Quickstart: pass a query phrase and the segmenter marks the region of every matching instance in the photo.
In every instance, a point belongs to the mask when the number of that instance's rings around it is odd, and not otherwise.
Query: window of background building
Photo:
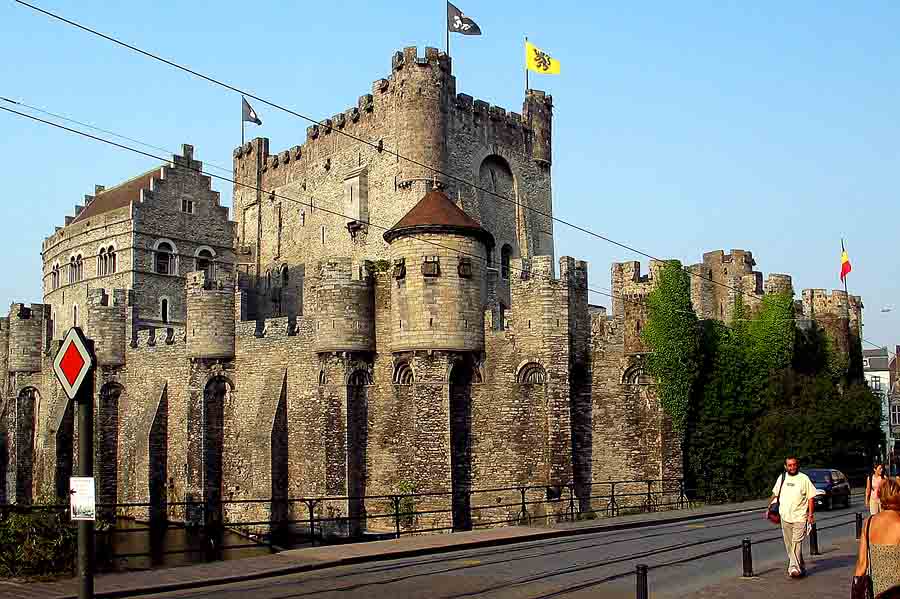
[[[890,409],[891,417],[891,425],[896,426],[900,426],[900,404],[896,404],[891,406],[891,411]]]
[[[512,249],[509,244],[505,244],[501,250],[501,277],[504,279],[510,279],[510,273]]]
[[[194,210],[194,201],[187,199],[182,199],[182,207],[181,209],[183,213],[193,214]]]

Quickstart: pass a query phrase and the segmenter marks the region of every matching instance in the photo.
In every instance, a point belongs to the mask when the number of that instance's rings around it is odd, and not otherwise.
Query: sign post
[[[70,481],[70,506],[72,519],[78,521],[78,551],[79,599],[92,599],[94,595],[94,522],[95,516],[93,466],[93,402],[95,357],[93,342],[85,337],[80,328],[74,326],[68,332],[53,363],[53,369],[65,393],[77,405],[78,449],[78,473]]]

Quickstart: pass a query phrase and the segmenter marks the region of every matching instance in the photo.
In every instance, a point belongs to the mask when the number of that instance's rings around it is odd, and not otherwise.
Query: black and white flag
[[[242,121],[255,123],[257,125],[261,125],[262,121],[258,117],[256,113],[246,100],[246,99],[242,97]]]
[[[470,18],[466,16],[456,7],[448,1],[447,6],[447,22],[449,31],[465,35],[481,35],[482,33],[478,25]]]

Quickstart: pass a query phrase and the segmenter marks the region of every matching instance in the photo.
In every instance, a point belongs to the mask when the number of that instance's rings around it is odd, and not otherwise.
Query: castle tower
[[[187,340],[188,356],[192,358],[211,359],[232,359],[235,354],[235,288],[230,273],[220,273],[218,278],[210,278],[206,271],[196,271],[187,274]]]
[[[417,47],[408,47],[393,55],[391,83],[394,91],[395,111],[398,123],[396,145],[397,153],[412,160],[401,160],[399,166],[398,187],[419,194],[430,187],[435,180],[443,188],[447,184],[442,175],[436,174],[434,168],[447,173],[447,116],[451,100],[455,95],[455,80],[451,73],[451,58],[435,48],[426,48],[424,58],[417,57]]]
[[[315,277],[307,277],[306,284],[314,288],[304,294],[312,304],[306,312],[315,318],[315,351],[320,353],[342,351],[372,351],[375,345],[374,322],[374,289],[368,268],[358,266],[354,269],[350,258],[335,258],[318,264]]]
[[[793,297],[792,276],[785,274],[770,273],[766,278],[764,286],[764,293],[767,295],[783,293],[786,293]]]
[[[552,96],[548,95],[543,91],[530,89],[526,93],[526,97],[523,104],[523,115],[527,124],[532,130],[532,140],[531,153],[534,160],[549,168],[552,162]]]
[[[126,325],[126,306],[130,291],[122,289],[114,289],[112,299],[103,288],[91,289],[88,295],[87,328],[86,333],[95,343],[95,349],[98,366],[116,367],[125,365]]]
[[[9,373],[24,373],[39,372],[41,368],[43,342],[47,337],[47,326],[50,319],[46,318],[47,306],[40,304],[32,304],[28,307],[21,303],[15,303],[11,305],[9,318],[8,368]]]
[[[834,345],[834,350],[841,355],[848,355],[851,347],[850,326],[850,313],[847,293],[841,290],[833,290],[830,295],[823,289],[805,289],[802,293],[803,309],[804,315],[814,321],[825,330],[827,335]]]
[[[432,190],[392,228],[383,235],[390,244],[394,261],[392,295],[392,351],[427,350],[480,351],[484,349],[484,307],[486,296],[486,264],[488,251],[493,245],[493,237],[440,191]]]

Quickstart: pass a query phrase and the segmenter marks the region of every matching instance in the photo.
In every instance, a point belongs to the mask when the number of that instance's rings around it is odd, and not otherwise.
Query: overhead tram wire
[[[173,154],[178,153],[169,149],[154,145],[108,130],[62,115],[58,114],[18,101],[0,95],[0,101],[26,108],[32,111],[40,113],[50,117],[74,124],[121,139],[152,149]],[[207,165],[220,171],[233,174],[233,169],[227,168],[212,163],[206,162]]]
[[[282,195],[220,175],[206,172],[201,169],[193,169],[187,166],[174,164],[169,159],[110,140],[25,113],[0,106],[0,110],[9,113],[75,134],[156,160],[171,164],[175,167],[182,168],[210,177],[240,186],[307,207],[313,207],[312,203]],[[457,254],[473,258],[488,263],[486,258],[413,235],[417,241],[448,250]],[[586,287],[587,291],[614,299],[644,305],[625,296],[617,297],[607,291]],[[342,213],[319,206],[315,206],[316,210],[346,219],[352,218]],[[367,221],[360,221],[376,229],[386,231],[392,228]],[[535,276],[531,270],[515,267],[510,265],[509,270]],[[94,254],[82,258],[96,258],[100,254]],[[221,264],[227,264],[227,261],[217,260]],[[551,276],[547,280],[553,280]]]
[[[345,131],[328,126],[323,122],[205,74],[199,72],[183,65],[167,59],[67,18],[22,0],[13,0],[18,4],[125,48],[216,85],[260,102],[266,105],[335,132],[368,146],[447,178],[535,213],[553,221],[558,222],[578,231],[652,260],[668,262],[624,243],[620,242],[581,226],[499,194],[435,167],[404,156],[393,150],[351,134]],[[752,299],[757,298],[739,288],[703,276],[683,266],[684,271],[693,276],[738,293]]]

